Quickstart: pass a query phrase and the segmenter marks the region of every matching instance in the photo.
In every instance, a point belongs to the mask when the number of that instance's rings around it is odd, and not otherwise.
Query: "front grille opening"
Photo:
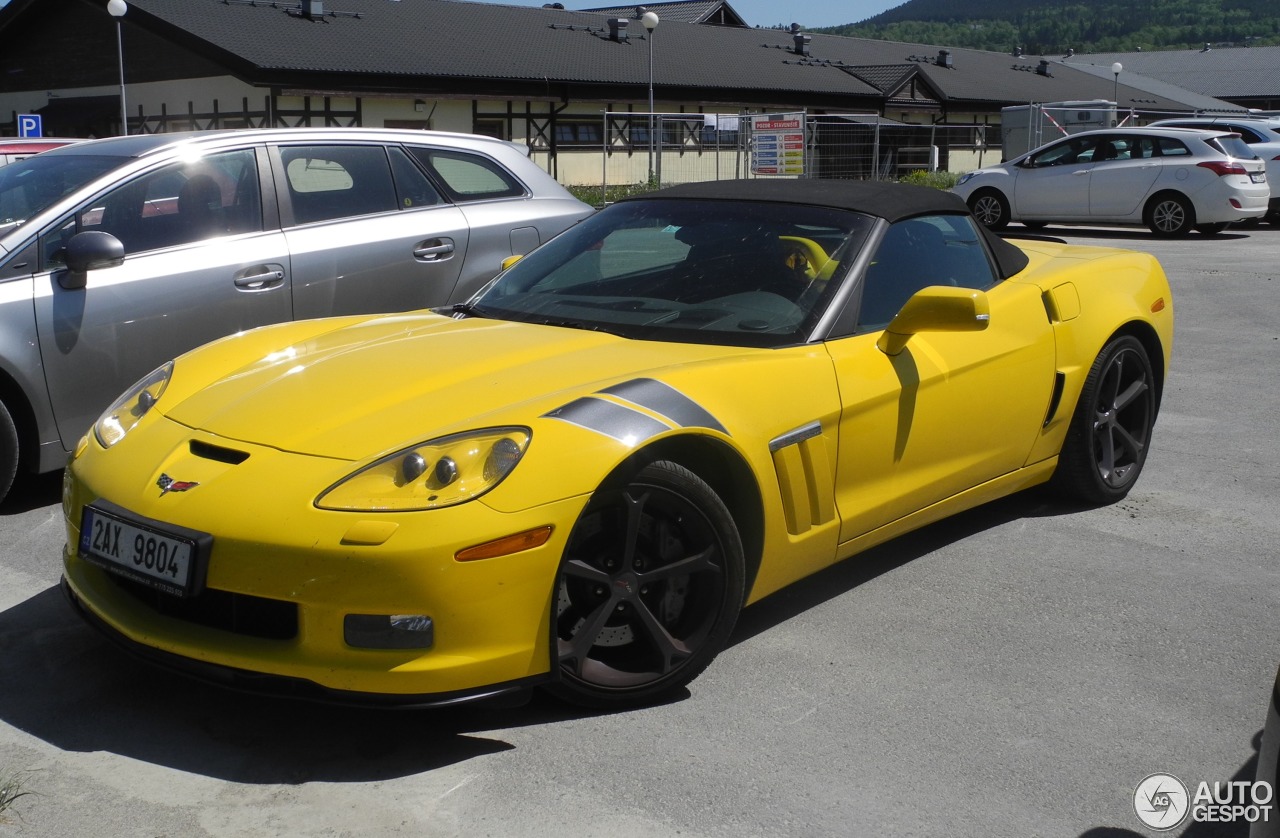
[[[196,440],[190,440],[189,449],[192,455],[206,459],[233,465],[239,465],[249,458],[249,453]]]
[[[287,640],[295,638],[298,632],[298,619],[297,606],[292,603],[206,588],[199,596],[183,599],[166,594],[137,582],[113,574],[109,576],[115,584],[143,605],[164,616],[245,636],[273,640]]]

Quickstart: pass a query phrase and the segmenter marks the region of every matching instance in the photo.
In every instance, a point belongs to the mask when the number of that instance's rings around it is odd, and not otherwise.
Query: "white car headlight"
[[[321,509],[351,511],[415,511],[453,506],[475,499],[497,486],[518,464],[531,440],[531,429],[520,427],[500,427],[461,433],[435,439],[398,451],[362,468],[323,492],[314,502]]]
[[[131,387],[106,410],[93,426],[94,435],[103,448],[109,448],[119,442],[149,411],[159,399],[166,388],[172,374],[174,363],[170,361],[141,379]]]
[[[963,184],[980,174],[980,171],[973,171],[966,173],[959,178],[957,182],[957,186]]]

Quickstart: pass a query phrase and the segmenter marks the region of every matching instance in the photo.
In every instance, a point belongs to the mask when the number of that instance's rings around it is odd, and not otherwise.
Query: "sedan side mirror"
[[[59,274],[58,281],[61,287],[68,290],[82,289],[87,285],[88,271],[118,266],[124,263],[125,255],[124,246],[120,240],[111,234],[101,231],[86,231],[74,235],[68,241],[63,251],[67,269]]]
[[[922,289],[910,298],[886,328],[877,343],[879,349],[889,355],[898,355],[912,334],[927,331],[957,332],[986,330],[990,319],[990,309],[988,297],[982,290],[944,286],[931,286]]]

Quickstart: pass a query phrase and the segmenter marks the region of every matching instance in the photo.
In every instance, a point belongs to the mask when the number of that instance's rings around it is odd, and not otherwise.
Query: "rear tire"
[[[1159,237],[1179,237],[1187,235],[1196,224],[1194,209],[1189,201],[1180,194],[1169,192],[1156,195],[1147,205],[1144,215],[1144,220],[1151,231]]]
[[[16,426],[6,406],[0,401],[0,504],[4,500],[12,486],[17,473],[19,449],[19,444]]]
[[[968,202],[971,211],[977,220],[987,228],[993,230],[1000,230],[1005,228],[1010,221],[1010,206],[1004,195],[997,190],[988,188],[980,190],[972,195]]]
[[[1126,335],[1114,339],[1105,346],[1090,369],[1070,424],[1053,478],[1054,485],[1063,495],[1095,505],[1109,504],[1123,499],[1135,483],[1145,462],[1156,415],[1155,376],[1145,348],[1136,338]]]

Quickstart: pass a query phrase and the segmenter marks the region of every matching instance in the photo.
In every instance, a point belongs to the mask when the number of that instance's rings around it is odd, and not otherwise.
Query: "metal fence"
[[[1001,159],[1000,127],[976,124],[911,125],[889,121],[875,114],[797,114],[607,113],[604,118],[599,148],[602,160],[597,171],[603,194],[616,187],[654,188],[692,181],[768,177],[792,177],[897,180],[916,170],[963,172]],[[567,169],[561,148],[561,179],[581,186],[594,182],[582,161]]]

